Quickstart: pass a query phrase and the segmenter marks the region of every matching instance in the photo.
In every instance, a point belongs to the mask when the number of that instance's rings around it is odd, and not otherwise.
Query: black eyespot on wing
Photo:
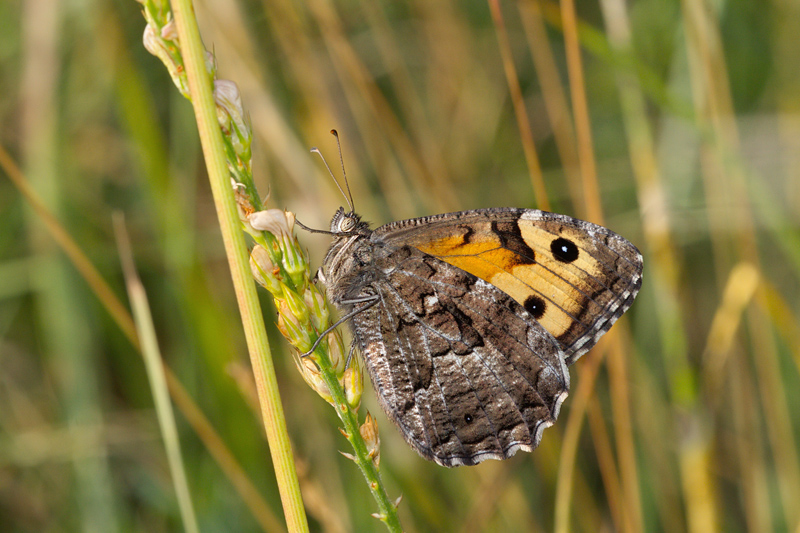
[[[540,296],[532,295],[525,299],[524,308],[537,320],[543,316],[545,312],[546,308],[546,302]]]
[[[574,261],[578,258],[579,252],[578,247],[571,241],[562,237],[559,237],[552,241],[550,247],[552,253],[555,259],[564,263],[570,263]]]
[[[471,414],[465,414],[464,417],[464,419],[467,424],[471,424],[473,422],[473,418]]]

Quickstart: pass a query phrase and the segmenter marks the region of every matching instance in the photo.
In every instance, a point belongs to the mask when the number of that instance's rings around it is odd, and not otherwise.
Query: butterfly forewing
[[[390,242],[408,244],[491,283],[518,302],[560,343],[569,365],[590,349],[631,304],[641,284],[642,258],[638,251],[630,242],[603,227],[562,215],[533,210],[502,208],[453,213],[391,223],[374,231]]]
[[[446,466],[474,464],[483,460],[507,458],[519,449],[531,450],[539,443],[542,430],[552,424],[569,387],[569,378],[560,348],[551,335],[529,317],[527,312],[509,296],[477,277],[409,246],[393,250],[383,257],[376,257],[376,268],[385,274],[371,285],[380,295],[380,302],[353,317],[353,326],[382,406],[399,428],[408,442],[422,455]]]
[[[505,459],[521,449],[530,451],[538,445],[543,429],[552,424],[569,389],[568,365],[589,349],[630,305],[641,284],[642,259],[637,249],[626,240],[605,228],[561,215],[525,209],[491,209],[454,213],[395,222],[372,231],[357,215],[338,210],[330,225],[335,238],[321,268],[331,301],[351,318],[352,329],[382,406],[409,444],[423,456],[445,466],[470,465],[490,458]]]

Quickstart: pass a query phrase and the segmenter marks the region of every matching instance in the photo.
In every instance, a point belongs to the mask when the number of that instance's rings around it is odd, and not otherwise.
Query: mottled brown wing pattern
[[[620,236],[603,227],[566,216],[535,210],[500,208],[453,213],[395,222],[376,229],[373,235],[388,243],[410,245],[489,282],[521,304],[560,344],[569,365],[592,346],[630,306],[641,285],[642,257],[636,247]]]
[[[505,459],[520,449],[530,451],[538,445],[543,430],[554,422],[569,387],[569,377],[559,345],[517,302],[484,280],[409,246],[401,246],[375,258],[374,271],[382,273],[368,285],[381,300],[353,317],[352,326],[382,406],[412,447],[425,457],[445,466],[470,465],[490,458]]]

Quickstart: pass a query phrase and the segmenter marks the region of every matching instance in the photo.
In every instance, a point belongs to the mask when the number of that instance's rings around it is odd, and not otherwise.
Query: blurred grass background
[[[645,283],[635,305],[606,338],[572,368],[572,394],[538,450],[507,461],[449,470],[417,458],[382,415],[368,386],[362,410],[378,414],[382,443],[381,471],[392,496],[403,495],[399,516],[410,531],[800,531],[800,70],[800,4],[792,1],[578,1],[575,26],[556,2],[371,2],[207,0],[195,4],[205,44],[216,53],[220,77],[237,82],[254,128],[254,174],[270,206],[290,208],[308,226],[325,228],[342,199],[309,147],[318,146],[334,164],[337,150],[328,130],[338,128],[357,210],[376,224],[445,211],[497,206],[542,207],[604,224],[637,244],[645,256]],[[183,457],[201,531],[277,530],[284,521],[258,415],[247,356],[189,103],[179,96],[160,62],[140,45],[144,25],[139,5],[130,0],[75,2],[25,0],[0,3],[0,146],[23,168],[26,178],[121,298],[125,291],[111,225],[111,212],[125,212],[138,268],[148,292],[165,361],[209,420],[256,490],[247,503],[217,460],[222,446],[179,413]],[[182,525],[142,360],[9,179],[0,184],[0,531],[175,531]],[[273,335],[278,376],[312,531],[381,531],[374,505],[357,469],[336,451],[347,448],[333,411],[302,382],[274,325],[274,311],[267,302],[265,319]],[[300,234],[316,268],[329,244],[326,237]]]

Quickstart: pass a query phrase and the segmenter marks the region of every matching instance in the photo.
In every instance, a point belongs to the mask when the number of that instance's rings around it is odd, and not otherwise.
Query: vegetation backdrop
[[[540,207],[602,223],[635,243],[645,255],[644,287],[632,308],[605,339],[572,367],[572,394],[535,453],[450,471],[423,460],[408,448],[381,412],[367,383],[361,411],[376,414],[381,436],[381,472],[391,497],[402,495],[399,518],[408,531],[800,531],[800,68],[800,4],[789,1],[579,0],[572,19],[568,0],[461,2],[446,0],[379,1],[198,0],[195,6],[205,46],[215,54],[219,77],[237,82],[253,129],[254,175],[268,206],[289,209],[307,226],[324,228],[343,200],[310,147],[318,146],[332,164],[338,156],[329,129],[338,129],[357,210],[375,224],[440,212],[495,206]],[[163,65],[143,48],[141,6],[132,0],[0,2],[0,496],[0,528],[4,531],[176,531],[183,527],[143,360],[52,235],[64,230],[122,300],[127,301],[111,214],[123,212],[164,360],[221,438],[212,445],[183,412],[176,414],[181,452],[200,531],[282,530],[285,523],[255,398],[253,379],[190,103],[176,91]],[[303,382],[275,325],[275,309],[261,290],[282,400],[312,531],[382,531],[360,472],[338,450],[348,451],[333,410]],[[9,178],[14,162],[57,222],[52,223]],[[328,245],[328,237],[299,233],[316,269]],[[227,451],[247,479],[234,480],[219,458]]]

